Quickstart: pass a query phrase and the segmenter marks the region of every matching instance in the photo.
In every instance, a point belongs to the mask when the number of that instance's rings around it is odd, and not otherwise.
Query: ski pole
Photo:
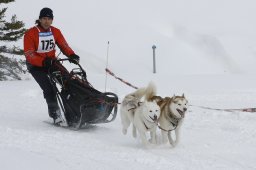
[[[107,56],[106,63],[106,70],[108,67],[108,63],[109,49],[109,42],[108,40],[107,49],[107,54],[106,58]],[[105,91],[106,93],[107,79],[107,73],[106,71],[105,82]]]

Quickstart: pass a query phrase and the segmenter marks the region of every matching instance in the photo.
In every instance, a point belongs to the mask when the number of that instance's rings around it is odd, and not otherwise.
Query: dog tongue
[[[184,112],[183,112],[179,109],[177,109],[177,110],[182,117],[184,117]]]

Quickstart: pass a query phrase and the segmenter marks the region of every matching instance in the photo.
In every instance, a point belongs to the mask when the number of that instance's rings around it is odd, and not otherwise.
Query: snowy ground
[[[76,131],[55,127],[44,122],[49,121],[47,114],[47,110],[41,92],[34,81],[13,81],[11,82],[0,82],[1,105],[0,110],[0,164],[1,168],[6,170],[37,169],[47,170],[66,169],[82,170],[85,169],[146,169],[167,169],[213,169],[252,170],[256,168],[256,130],[256,117],[255,113],[236,112],[235,113],[220,111],[207,110],[191,106],[186,116],[182,132],[181,141],[177,148],[173,148],[168,145],[158,145],[151,148],[144,148],[138,139],[133,139],[130,132],[125,137],[121,132],[121,124],[119,114],[114,122],[107,124],[93,125],[86,129]],[[195,105],[209,106],[215,108],[236,108],[251,107],[255,106],[256,100],[256,82],[252,76],[232,76],[228,78],[221,76],[213,76],[208,80],[201,76],[199,77],[182,77],[173,83],[173,88],[163,89],[164,83],[157,82],[156,84],[160,84],[162,93],[167,94],[169,89],[184,90],[190,104]],[[114,79],[110,84],[120,96],[127,94],[126,90],[133,91],[130,87],[126,86]],[[208,88],[199,87],[200,81],[208,83]],[[92,82],[94,86],[100,89],[103,85]],[[209,80],[217,82],[216,84],[209,82]],[[109,76],[107,80],[112,80]],[[229,86],[230,81],[233,85]],[[101,79],[105,79],[102,75]]]

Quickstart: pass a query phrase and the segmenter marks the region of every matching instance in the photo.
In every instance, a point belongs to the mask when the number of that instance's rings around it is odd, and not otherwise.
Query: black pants
[[[44,98],[45,98],[48,105],[49,116],[52,117],[56,116],[54,115],[57,109],[59,109],[59,108],[56,96],[56,90],[55,92],[54,87],[51,83],[50,79],[48,75],[48,69],[41,67],[39,67],[33,66],[28,63],[27,62],[27,67],[29,71],[33,77],[39,85],[43,91]]]

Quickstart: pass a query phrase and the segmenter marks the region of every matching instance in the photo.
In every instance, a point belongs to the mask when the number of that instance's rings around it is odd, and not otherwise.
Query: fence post
[[[154,45],[152,46],[153,52],[153,73],[156,73],[156,66],[155,53],[156,46]]]

